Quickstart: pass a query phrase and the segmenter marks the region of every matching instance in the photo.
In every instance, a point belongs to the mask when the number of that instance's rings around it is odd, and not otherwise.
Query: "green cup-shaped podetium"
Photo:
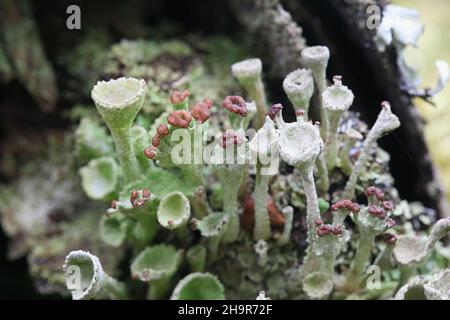
[[[395,300],[450,300],[450,269],[445,269],[443,270],[428,276],[417,276],[411,279],[407,284],[400,288],[395,296]]]
[[[130,130],[135,118],[143,105],[145,97],[145,81],[132,78],[121,78],[107,81],[101,81],[96,84],[92,90],[91,95],[99,112],[107,125],[113,138],[122,169],[122,172],[126,183],[134,181],[139,177],[140,171],[139,166],[132,143]]]
[[[190,204],[188,199],[182,192],[176,191],[164,196],[161,200],[159,206],[157,210],[157,217],[159,224],[165,228],[173,230],[181,226],[187,222],[189,218],[190,214]]]
[[[145,282],[153,281],[171,277],[177,270],[182,258],[182,250],[176,250],[173,246],[160,244],[145,249],[136,257],[131,266],[131,271],[133,278],[137,278]]]
[[[172,293],[171,300],[225,300],[224,288],[222,284],[217,277],[209,273],[191,273],[181,280],[177,285]]]
[[[191,220],[194,229],[199,231],[203,237],[211,237],[218,236],[221,232],[223,230],[224,226],[228,224],[229,220],[229,216],[225,213],[212,213],[205,217],[200,220],[194,219]]]
[[[254,125],[258,129],[264,124],[264,120],[267,109],[267,101],[263,83],[262,80],[262,63],[260,59],[256,58],[253,58],[245,60],[236,63],[231,66],[233,76],[238,80],[240,84],[244,87],[251,99],[255,101],[257,109],[257,114]],[[249,119],[253,117],[248,115]]]
[[[113,128],[130,128],[136,116],[143,106],[145,94],[145,81],[132,78],[123,78],[114,79],[107,81],[99,81],[94,87],[91,93],[91,95],[99,112],[110,129]]]
[[[326,87],[326,70],[330,56],[330,53],[328,48],[324,46],[314,46],[303,49],[301,53],[301,61],[304,66],[312,70],[318,89],[320,95]]]
[[[125,241],[127,237],[128,233],[129,226],[129,222],[124,215],[118,212],[111,216],[103,215],[100,221],[99,232],[101,238],[104,242],[113,247],[120,247]]]
[[[246,87],[253,84],[261,78],[262,70],[262,61],[258,58],[252,58],[250,59],[244,60],[236,63],[231,66],[233,76],[236,77],[241,84]]]
[[[405,285],[399,289],[395,296],[395,300],[450,300],[450,269],[444,269],[432,275],[426,276],[421,275],[413,278]]]
[[[360,154],[354,166],[350,176],[346,184],[342,198],[347,199],[353,199],[354,197],[358,178],[363,170],[368,159],[374,143],[380,138],[386,134],[396,129],[400,126],[400,122],[398,118],[391,110],[390,102],[384,101],[381,104],[382,108],[374,124],[367,135]]]
[[[283,82],[283,88],[286,94],[296,110],[300,108],[304,110],[306,118],[308,117],[308,112],[310,100],[313,94],[314,90],[314,80],[313,75],[311,70],[307,69],[297,69],[286,76]]]
[[[418,265],[424,262],[429,255],[430,255],[436,244],[440,239],[446,236],[450,233],[450,218],[445,218],[437,221],[433,227],[429,237],[412,235],[401,235],[397,237],[396,245],[393,252],[396,260],[400,265]]]
[[[327,113],[328,121],[327,143],[326,154],[326,161],[329,170],[333,169],[337,163],[337,159],[339,148],[339,141],[338,137],[339,131],[339,127],[342,115],[349,109],[353,102],[354,96],[351,90],[346,86],[342,85],[342,76],[334,76],[333,80],[334,84],[326,89],[323,93],[322,96],[323,105]]]
[[[87,196],[95,200],[108,200],[109,198],[115,191],[119,176],[119,168],[116,162],[111,157],[103,157],[91,161],[85,166],[80,169],[81,183],[83,189]]]
[[[65,273],[66,285],[71,292],[73,300],[85,300],[97,298],[103,298],[107,297],[115,299],[121,299],[126,297],[126,294],[124,285],[105,273],[98,258],[90,253],[82,250],[70,252],[66,257],[63,269]]]

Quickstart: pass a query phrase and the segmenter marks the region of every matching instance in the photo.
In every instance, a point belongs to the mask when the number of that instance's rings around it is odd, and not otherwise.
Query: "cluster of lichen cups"
[[[92,97],[114,140],[118,159],[102,158],[93,160],[80,170],[84,191],[93,199],[115,198],[102,221],[100,232],[109,244],[118,247],[128,242],[133,249],[132,277],[150,284],[148,298],[157,299],[166,297],[171,293],[171,299],[225,299],[224,287],[217,277],[208,272],[208,264],[216,258],[218,250],[239,241],[244,235],[240,220],[240,193],[251,172],[255,174],[253,196],[255,200],[253,238],[256,254],[265,258],[271,246],[282,246],[290,241],[293,219],[293,207],[287,206],[278,211],[285,229],[280,232],[273,230],[268,208],[270,179],[278,173],[278,161],[273,171],[273,163],[279,154],[286,164],[294,167],[301,181],[306,198],[307,252],[293,282],[300,283],[296,293],[305,292],[309,298],[326,298],[335,290],[349,295],[364,289],[364,282],[376,236],[383,234],[388,248],[384,254],[394,255],[401,262],[410,249],[406,244],[397,254],[394,249],[397,238],[393,232],[385,233],[396,224],[389,216],[395,208],[391,202],[385,200],[383,191],[372,186],[365,191],[369,204],[361,206],[354,202],[358,179],[365,168],[378,138],[399,127],[400,123],[387,102],[383,102],[378,118],[362,143],[362,133],[353,128],[341,133],[342,119],[353,102],[353,92],[342,84],[342,77],[334,76],[332,85],[327,88],[326,71],[329,55],[327,47],[310,47],[302,51],[301,59],[305,69],[295,70],[284,79],[283,89],[297,111],[297,121],[286,123],[282,116],[283,105],[276,104],[268,108],[262,77],[262,62],[258,59],[248,59],[232,66],[232,73],[245,89],[252,103],[239,96],[227,96],[222,104],[229,116],[224,128],[211,128],[209,119],[214,109],[213,101],[206,99],[190,107],[188,91],[172,91],[169,108],[152,127],[150,138],[146,129],[132,125],[144,102],[145,81],[129,78],[98,82],[92,91]],[[126,286],[105,273],[96,257],[85,251],[74,251],[67,256],[65,267],[67,283],[74,299],[103,298],[128,298]],[[329,173],[333,170],[342,170],[349,178],[344,190],[336,192],[333,196],[341,199],[331,206],[332,219],[325,216],[319,210],[319,196],[329,200]],[[152,244],[160,225],[187,242],[188,227],[198,232],[203,240],[183,251],[170,244]],[[216,213],[208,203],[205,167],[216,176],[221,185],[222,211]],[[336,258],[353,236],[359,242],[349,270],[336,275]],[[186,276],[173,288],[180,266],[186,262],[192,272]],[[448,231],[448,227],[424,245],[422,262],[440,236]],[[189,150],[177,150],[181,136],[190,140]],[[78,267],[82,281],[78,287],[73,286],[74,266]],[[245,134],[251,123],[259,131],[249,140]],[[206,146],[212,150],[208,165],[202,163]],[[361,149],[356,163],[350,156],[350,151],[357,146]],[[307,120],[314,113],[320,115],[320,123]],[[346,226],[346,218],[356,223],[354,230]],[[309,105],[314,92],[318,95],[317,104]],[[176,185],[160,182],[165,179],[177,180]],[[208,129],[213,131],[214,140],[206,134]],[[176,153],[183,161],[173,158]],[[151,145],[143,148],[150,139]]]

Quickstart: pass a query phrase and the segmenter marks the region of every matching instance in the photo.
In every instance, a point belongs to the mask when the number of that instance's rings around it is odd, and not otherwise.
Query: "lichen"
[[[427,298],[448,298],[438,282],[446,273],[408,284],[409,277],[424,271],[424,263],[429,259],[442,260],[445,253],[435,244],[450,231],[448,220],[433,221],[422,206],[400,199],[389,170],[389,155],[377,145],[377,140],[397,128],[401,123],[385,101],[371,130],[350,109],[354,94],[335,76],[333,85],[327,87],[326,70],[330,57],[328,48],[321,46],[306,48],[301,55],[305,69],[290,73],[284,82],[284,90],[298,109],[295,121],[287,122],[283,117],[283,106],[278,103],[268,109],[261,60],[236,57],[225,67],[226,60],[212,63],[203,56],[196,57],[196,49],[179,40],[160,43],[141,40],[125,40],[111,48],[105,67],[97,73],[109,76],[92,87],[91,97],[100,117],[85,113],[66,148],[61,148],[63,157],[46,161],[34,178],[25,173],[15,186],[1,189],[2,226],[12,238],[16,256],[28,253],[31,273],[42,292],[61,292],[65,282],[74,299],[119,299],[144,297],[130,289],[135,285],[148,286],[147,299],[264,299],[266,294],[272,299],[343,299],[403,297],[412,287],[424,291]],[[234,93],[231,73],[225,81],[224,72],[230,73],[230,63],[235,61],[231,71],[250,96],[245,98]],[[378,267],[383,272],[375,289],[371,288],[370,271]],[[320,121],[308,121],[310,104],[321,116]],[[414,238],[414,231],[429,233],[428,238]],[[119,266],[119,261],[131,269],[125,273]],[[61,221],[55,221],[55,212],[64,214]],[[413,222],[418,220],[427,227],[416,228]],[[47,177],[59,165],[58,175]],[[304,84],[308,92],[298,92]],[[311,100],[313,94],[320,98]]]

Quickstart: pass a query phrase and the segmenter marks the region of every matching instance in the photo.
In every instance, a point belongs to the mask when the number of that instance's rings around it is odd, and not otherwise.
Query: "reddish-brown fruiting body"
[[[227,96],[224,100],[223,105],[226,109],[233,113],[237,114],[243,117],[247,116],[247,105],[244,99],[240,96]]]
[[[282,212],[277,208],[273,199],[270,195],[267,200],[267,209],[269,216],[270,224],[273,226],[283,226],[285,223],[285,218]]]
[[[191,114],[188,111],[184,110],[175,110],[170,113],[167,119],[169,124],[170,124],[175,127],[182,128],[188,128],[192,118]]]
[[[161,142],[160,137],[158,133],[157,133],[153,136],[152,141],[152,145],[155,147],[159,147]]]
[[[267,113],[268,117],[269,116],[273,121],[275,117],[283,108],[282,104],[275,104],[270,107],[268,112]]]
[[[387,101],[382,101],[381,104],[382,109],[383,108],[390,107],[390,103]]]
[[[318,226],[323,225],[323,221],[319,218],[316,218],[314,222],[316,226]]]
[[[367,188],[365,192],[366,197],[374,197],[379,201],[383,201],[384,199],[384,194],[382,190],[376,187],[372,186],[368,188]]]
[[[297,117],[298,116],[304,116],[305,114],[305,110],[301,109],[299,109],[295,111]]]
[[[147,158],[152,159],[154,159],[156,156],[156,152],[157,148],[153,145],[149,147],[144,150],[144,154]]]
[[[354,213],[358,213],[360,211],[360,207],[358,204],[351,201],[347,199],[343,199],[338,201],[330,207],[332,211],[337,211],[342,209],[346,209]]]
[[[391,245],[395,245],[397,241],[397,237],[394,234],[390,233],[386,233],[383,235],[383,239],[386,244]]]
[[[210,115],[210,109],[212,106],[212,102],[210,99],[206,99],[202,102],[200,102],[195,105],[192,109],[191,113],[193,118],[198,122],[203,123],[209,119]]]
[[[378,206],[374,205],[370,205],[368,208],[368,213],[372,215],[381,219],[383,219],[385,218],[385,214],[384,209]]]
[[[339,225],[335,225],[337,226],[333,226],[332,229],[332,233],[335,235],[341,235],[342,233],[342,227]]]
[[[388,227],[389,228],[393,228],[396,224],[395,220],[391,218],[387,218],[389,219],[386,219],[386,223]]]
[[[150,198],[151,194],[151,192],[147,189],[143,189],[142,191],[142,195],[144,199],[148,200]]]
[[[385,210],[388,211],[392,211],[394,208],[394,206],[392,202],[390,201],[383,201],[382,205]]]
[[[180,104],[184,102],[184,100],[190,96],[190,92],[187,90],[185,90],[181,92],[177,90],[174,90],[170,95],[170,102],[175,105],[178,104]]]
[[[319,237],[322,237],[330,234],[333,233],[333,226],[332,226],[328,224],[323,224],[318,227],[316,232]]]
[[[169,133],[169,129],[166,125],[162,124],[160,124],[157,128],[157,132],[160,137],[164,137],[168,135]]]

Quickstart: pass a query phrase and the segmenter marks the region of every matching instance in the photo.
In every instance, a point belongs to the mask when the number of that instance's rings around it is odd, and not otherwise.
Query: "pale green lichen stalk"
[[[273,168],[273,162],[278,153],[278,133],[273,122],[269,117],[267,117],[264,125],[256,134],[249,144],[250,150],[256,158],[255,200],[255,223],[253,237],[256,240],[268,240],[271,234],[269,218],[266,203],[267,205],[269,183],[270,177],[278,171],[278,167]]]
[[[301,61],[304,66],[312,71],[318,94],[319,101],[316,112],[318,112],[320,116],[321,128],[321,135],[324,141],[326,141],[326,134],[328,130],[328,119],[322,103],[322,96],[327,86],[326,70],[327,68],[330,55],[328,47],[322,46],[314,46],[303,49],[301,53]]]
[[[309,106],[311,98],[314,92],[314,79],[311,70],[307,69],[297,69],[286,76],[283,82],[283,88],[285,92],[292,104],[295,110],[303,110],[306,121],[308,118]]]
[[[322,95],[322,101],[328,122],[328,129],[326,141],[327,146],[326,149],[326,155],[325,157],[328,170],[332,170],[336,166],[340,144],[339,137],[339,127],[341,122],[341,118],[350,107],[353,102],[354,94],[346,86],[342,85],[342,76],[334,76],[333,80],[334,84],[325,90]]]
[[[117,153],[120,160],[125,181],[128,183],[137,179],[139,175],[139,167],[131,140],[130,129],[138,113],[141,109],[143,105],[145,96],[145,81],[132,78],[120,78],[107,81],[101,81],[96,84],[92,90],[91,95],[100,114],[107,125],[110,131],[115,143]]]
[[[306,220],[308,229],[307,233],[308,249],[307,259],[304,264],[308,266],[308,270],[312,270],[317,263],[314,252],[314,247],[316,242],[315,225],[315,221],[320,218],[320,213],[317,194],[314,177],[314,169],[316,160],[322,151],[324,144],[320,136],[319,126],[305,121],[301,118],[293,123],[285,123],[281,116],[281,112],[277,112],[275,120],[279,131],[279,142],[280,154],[283,160],[290,165],[294,166],[298,171],[304,190],[306,197]]]
[[[241,61],[236,63],[231,66],[233,76],[238,79],[239,83],[243,86],[251,98],[251,99],[255,101],[257,108],[257,113],[254,122],[254,126],[257,130],[264,124],[264,120],[267,109],[267,101],[263,83],[262,80],[262,64],[261,59],[256,58]]]
[[[358,179],[369,157],[375,142],[384,135],[396,129],[400,126],[400,122],[397,116],[392,113],[390,104],[386,101],[381,104],[382,108],[375,123],[369,132],[364,142],[360,155],[353,168],[344,190],[344,198],[350,199],[354,198],[354,194]]]
[[[355,147],[357,142],[362,140],[363,138],[362,134],[358,131],[352,128],[348,128],[344,134],[345,136],[344,140],[344,144],[339,154],[340,166],[346,175],[350,176],[353,168],[353,163],[351,160],[351,150]]]

